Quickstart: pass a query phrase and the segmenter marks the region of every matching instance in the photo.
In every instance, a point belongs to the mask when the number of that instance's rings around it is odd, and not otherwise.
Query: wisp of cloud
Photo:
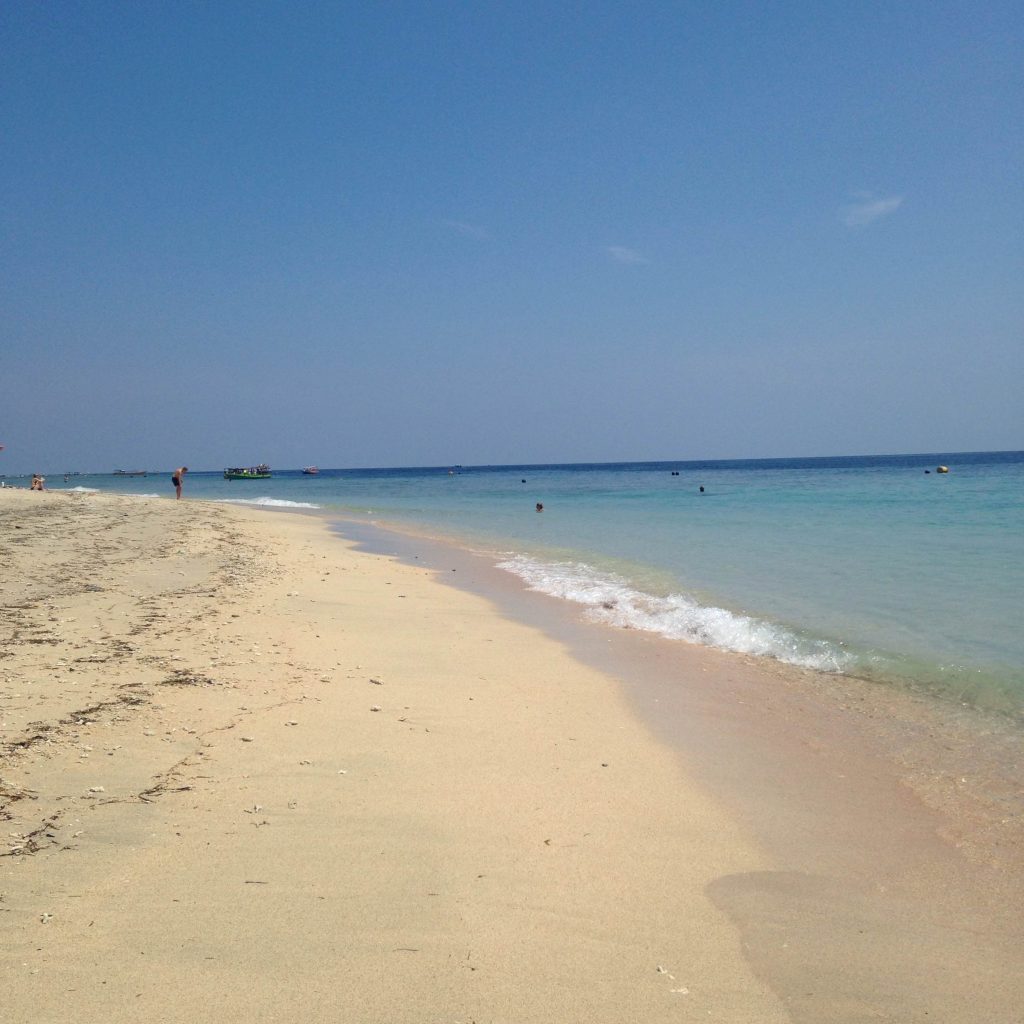
[[[613,261],[625,264],[646,264],[650,262],[645,256],[635,250],[626,247],[625,246],[607,246],[605,250]]]
[[[894,196],[882,198],[878,198],[869,193],[863,195],[859,202],[844,207],[842,211],[842,220],[849,227],[862,227],[878,219],[894,212],[903,202],[903,196]]]
[[[490,237],[489,233],[485,227],[465,222],[450,219],[446,219],[441,222],[447,227],[466,237],[473,238],[479,240],[485,240]]]

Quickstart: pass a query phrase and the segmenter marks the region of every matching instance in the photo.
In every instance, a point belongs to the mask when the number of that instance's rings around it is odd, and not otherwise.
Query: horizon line
[[[814,455],[810,456],[774,456],[656,459],[627,459],[607,461],[533,462],[509,463],[447,463],[411,465],[329,467],[318,472],[347,472],[352,473],[378,471],[431,470],[451,470],[538,469],[582,466],[601,467],[637,465],[675,465],[750,462],[808,462],[834,460],[954,457],[984,455],[1024,455],[1024,449],[979,449],[958,451],[904,452]],[[90,470],[82,471],[49,471],[51,477],[74,476],[125,476],[123,472],[104,470],[100,471]],[[173,468],[150,470],[135,470],[130,473],[158,476],[173,473]],[[0,479],[17,479],[33,476],[33,472],[0,473]],[[223,474],[224,467],[213,469],[189,469],[190,474]],[[279,473],[302,473],[302,466],[279,469]]]

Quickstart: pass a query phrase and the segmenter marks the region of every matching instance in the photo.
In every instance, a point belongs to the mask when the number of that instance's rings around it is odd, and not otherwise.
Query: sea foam
[[[251,499],[234,499],[230,498],[218,499],[222,503],[252,505],[290,508],[301,508],[318,509],[322,507],[318,504],[266,497],[260,497]]]
[[[658,597],[632,587],[626,579],[613,573],[603,572],[581,562],[545,562],[522,555],[512,555],[497,566],[522,578],[530,589],[583,605],[590,619],[610,625],[655,633],[670,639],[681,640],[734,652],[769,657],[803,667],[829,672],[843,672],[851,666],[852,656],[830,642],[802,637],[780,625],[718,607],[701,604],[680,592]]]

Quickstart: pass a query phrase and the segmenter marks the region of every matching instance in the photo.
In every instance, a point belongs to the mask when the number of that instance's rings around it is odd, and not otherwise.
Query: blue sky
[[[721,3],[9,3],[0,8],[1,177],[0,472],[220,466],[264,460],[279,468],[778,456],[1024,448],[1021,13],[1015,3]]]

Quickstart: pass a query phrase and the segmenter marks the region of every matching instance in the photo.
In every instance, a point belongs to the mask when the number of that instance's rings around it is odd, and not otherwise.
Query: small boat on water
[[[319,474],[319,470],[317,466],[307,466],[302,469],[302,473],[306,475],[315,475]]]
[[[148,472],[144,470],[126,471],[120,469],[113,472],[113,476],[136,477],[146,477]],[[74,474],[65,474],[68,475],[79,475],[76,473]]]
[[[237,480],[270,479],[272,475],[269,465],[264,464],[250,467],[235,467],[225,468],[223,476],[227,480]]]

